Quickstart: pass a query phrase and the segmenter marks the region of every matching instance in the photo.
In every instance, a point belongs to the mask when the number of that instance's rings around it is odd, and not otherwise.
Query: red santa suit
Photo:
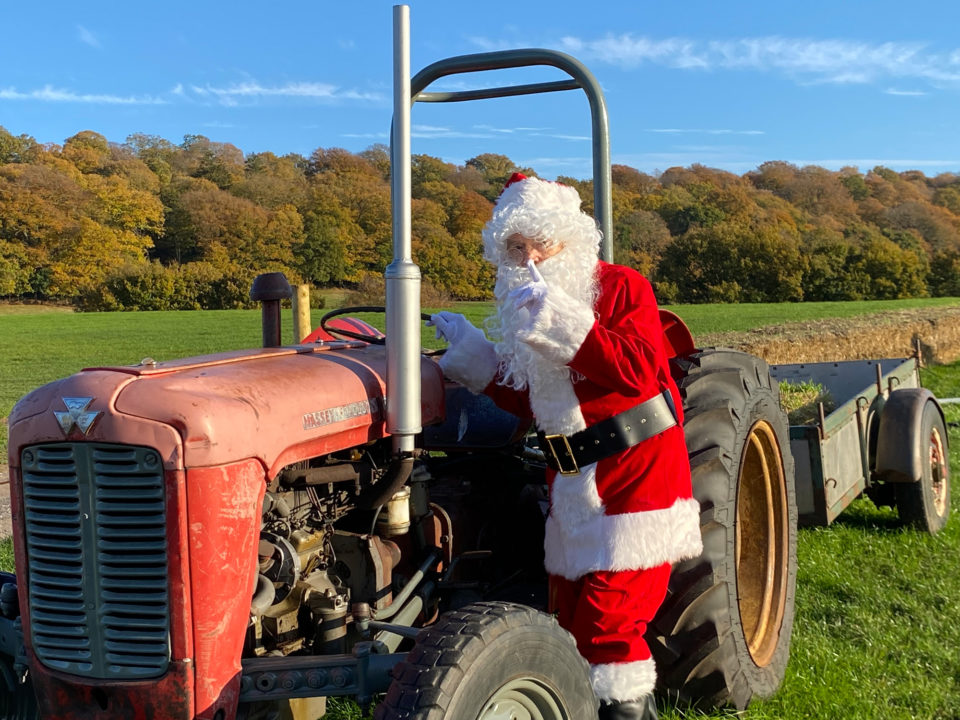
[[[635,270],[595,260],[599,235],[593,220],[579,211],[580,200],[572,188],[531,178],[506,188],[484,233],[487,257],[499,263],[497,297],[501,307],[532,279],[502,258],[504,238],[520,233],[527,237],[548,237],[560,247],[555,257],[542,261],[543,293],[512,321],[500,325],[501,340],[495,345],[473,326],[454,340],[442,361],[445,373],[475,391],[486,393],[505,410],[534,419],[543,433],[572,435],[668,391],[672,399],[679,424],[567,475],[547,470],[551,509],[546,522],[545,565],[551,576],[551,596],[561,624],[575,636],[580,651],[590,664],[592,685],[600,701],[634,701],[653,692],[656,670],[643,634],[665,595],[671,564],[700,554],[699,503],[692,497],[688,457],[679,417],[681,401],[669,370],[658,309],[649,283]]]

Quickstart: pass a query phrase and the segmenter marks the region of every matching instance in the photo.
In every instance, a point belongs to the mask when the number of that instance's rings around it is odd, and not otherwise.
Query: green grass
[[[953,492],[951,519],[946,529],[935,537],[899,527],[894,511],[876,508],[867,500],[856,501],[831,527],[799,531],[796,613],[790,663],[783,686],[771,700],[757,701],[739,716],[749,720],[792,718],[946,720],[960,718],[960,545],[960,496]],[[187,313],[76,314],[53,311],[15,313],[0,311],[0,417],[6,416],[16,399],[33,387],[90,365],[137,362],[146,355],[160,359],[258,345],[260,336],[258,311],[227,311]],[[686,306],[675,309],[698,333],[743,329],[767,323],[852,315],[933,304],[928,300],[891,303],[835,303],[764,306]],[[923,370],[923,382],[939,397],[960,397],[960,363]],[[960,407],[947,406],[952,474],[960,467]],[[661,705],[662,719],[730,717],[731,712],[702,713]],[[357,720],[358,708],[346,701],[331,702],[328,720]],[[464,303],[456,307],[477,322],[490,311],[488,303]],[[12,547],[9,540],[0,544],[0,568],[12,569]],[[5,452],[5,434],[0,439],[0,451]]]
[[[16,400],[33,388],[91,365],[135,363],[148,356],[160,360],[260,345],[260,314],[258,310],[113,313],[71,313],[60,307],[0,304],[0,379],[0,418],[6,416]],[[777,323],[852,316],[898,309],[959,304],[960,299],[937,298],[912,300],[847,303],[748,304],[732,305],[682,305],[669,308],[681,316],[696,336],[709,332],[740,331]],[[481,325],[493,308],[489,302],[464,302],[455,304],[451,309],[463,313],[476,324]],[[423,327],[422,338],[425,346],[436,346],[431,328]],[[360,315],[376,326],[383,328],[383,315]],[[289,312],[282,317],[286,333],[291,329]],[[313,322],[318,323],[325,310],[313,310]]]
[[[783,685],[773,698],[755,702],[739,716],[747,720],[778,720],[788,718],[818,718],[842,720],[953,720],[960,717],[960,579],[956,562],[960,551],[960,496],[953,491],[951,517],[946,528],[935,537],[900,526],[895,510],[877,508],[867,499],[856,500],[831,527],[801,529],[798,534],[798,571],[795,620],[789,664]],[[960,363],[923,370],[922,382],[939,397],[960,397]],[[661,704],[663,720],[728,717],[731,713],[684,711]],[[951,478],[960,470],[960,428],[949,427]]]

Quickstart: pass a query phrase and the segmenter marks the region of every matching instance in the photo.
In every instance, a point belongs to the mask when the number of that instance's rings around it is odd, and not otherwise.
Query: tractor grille
[[[73,674],[102,679],[134,679],[163,675],[169,662],[168,582],[162,466],[158,453],[150,448],[106,444],[65,443],[27,447],[21,455],[29,579],[30,629],[34,651],[46,667]]]

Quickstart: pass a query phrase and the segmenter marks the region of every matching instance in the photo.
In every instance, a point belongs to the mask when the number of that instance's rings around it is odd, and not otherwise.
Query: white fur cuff
[[[595,316],[591,307],[573,298],[558,288],[551,288],[546,296],[542,309],[535,315],[531,327],[519,337],[544,356],[560,365],[567,365],[574,357],[595,323]]]
[[[698,555],[703,551],[699,524],[700,508],[697,499],[679,499],[669,508],[607,516],[602,511],[576,519],[565,513],[552,511],[546,522],[545,535],[545,567],[549,573],[575,580],[590,572],[632,570],[656,567],[664,563],[675,563]]]
[[[469,334],[460,342],[450,346],[445,354],[441,356],[439,363],[446,376],[460,383],[476,394],[480,394],[493,379],[497,371],[498,359],[493,343],[478,333],[477,335]]]
[[[653,692],[656,680],[656,668],[653,658],[645,660],[619,663],[596,664],[590,666],[590,679],[595,694],[599,700],[610,702],[626,702],[638,700]]]

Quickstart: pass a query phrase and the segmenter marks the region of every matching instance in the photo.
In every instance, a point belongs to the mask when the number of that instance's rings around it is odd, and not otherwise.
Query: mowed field
[[[954,492],[950,522],[942,533],[932,537],[900,526],[895,512],[860,499],[829,528],[801,529],[798,534],[797,608],[790,662],[782,688],[772,699],[757,701],[737,717],[760,720],[798,718],[955,720],[960,715],[960,499]],[[6,418],[17,398],[38,385],[92,365],[135,363],[148,356],[158,360],[259,345],[260,337],[259,311],[82,314],[25,306],[0,306],[0,461],[6,458]],[[673,308],[690,325],[695,337],[710,333],[742,331],[773,324],[848,317],[907,308],[957,306],[957,299],[866,303],[827,303],[784,305],[688,306]],[[924,369],[921,380],[940,397],[960,397],[960,363]],[[960,469],[960,410],[947,405],[951,468]],[[663,702],[659,705],[664,720],[694,717],[729,717],[735,714],[723,710],[708,714]],[[491,308],[487,303],[463,303],[453,307],[479,323]],[[326,718],[361,718],[358,708],[349,703],[335,702]],[[0,567],[12,568],[10,540],[0,544]],[[424,328],[424,343],[432,345],[432,331]],[[314,310],[315,322],[323,312]]]

